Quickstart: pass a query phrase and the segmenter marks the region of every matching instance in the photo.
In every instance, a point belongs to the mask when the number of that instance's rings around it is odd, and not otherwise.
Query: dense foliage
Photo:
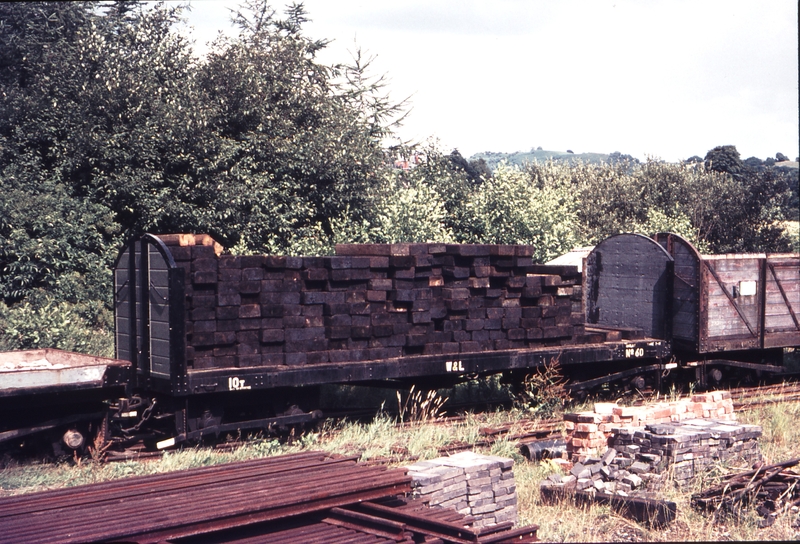
[[[406,109],[386,96],[384,80],[369,75],[369,62],[358,54],[349,63],[327,67],[316,60],[327,42],[304,35],[305,10],[294,4],[279,16],[265,0],[246,2],[231,20],[239,34],[216,39],[205,58],[197,58],[183,31],[180,6],[132,2],[2,3],[0,11],[0,350],[52,346],[107,355],[111,354],[111,265],[123,242],[144,232],[206,232],[237,252],[316,254],[329,252],[340,242],[444,241],[466,243],[522,243],[535,245],[540,262],[620,231],[677,231],[709,251],[789,250],[782,221],[797,220],[797,171],[774,168],[775,160],[741,159],[733,146],[722,146],[679,165],[650,160],[643,163],[616,152],[605,162],[537,162],[520,167],[463,158],[457,151],[445,155],[435,144],[386,151],[384,144]],[[392,167],[389,155],[416,153],[426,158],[409,171]]]

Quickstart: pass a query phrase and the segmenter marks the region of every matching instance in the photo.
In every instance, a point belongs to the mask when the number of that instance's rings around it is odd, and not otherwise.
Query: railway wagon
[[[575,392],[616,381],[642,388],[649,379],[657,386],[666,372],[692,373],[700,386],[722,380],[724,369],[781,373],[783,348],[800,346],[800,254],[703,256],[678,235],[664,233],[651,238],[635,234],[615,235],[601,242],[585,257],[582,268],[534,264],[530,245],[391,244],[339,245],[333,257],[230,255],[208,235],[145,235],[125,246],[113,267],[117,359],[97,361],[75,354],[0,354],[0,413],[18,415],[0,420],[0,444],[44,431],[63,432],[67,445],[84,442],[74,432],[102,432],[105,438],[151,438],[160,448],[230,431],[296,424],[317,418],[314,392],[322,384],[376,384],[394,386],[442,387],[481,375],[503,373],[519,376],[557,360]],[[32,373],[18,362],[28,357],[49,362]]]
[[[0,444],[26,442],[31,436],[37,439],[46,434],[52,434],[55,451],[62,452],[67,448],[76,449],[84,446],[89,423],[95,424],[104,419],[107,409],[106,400],[124,397],[131,380],[131,367],[130,362],[52,349],[36,349],[0,353]]]
[[[175,413],[177,441],[224,430],[230,412],[240,413],[229,429],[281,424],[313,417],[314,411],[300,410],[291,402],[301,395],[298,389],[333,383],[445,385],[476,375],[527,370],[558,359],[562,366],[594,379],[613,370],[609,363],[621,361],[640,366],[647,361],[657,370],[670,353],[669,338],[609,338],[610,330],[585,330],[582,278],[576,267],[536,265],[531,261],[533,247],[521,245],[389,244],[339,245],[331,257],[249,256],[229,255],[209,235],[144,235],[123,250],[114,268],[117,358],[132,362],[136,388],[163,393],[162,409]]]
[[[685,366],[697,366],[697,381],[704,386],[708,375],[716,382],[722,380],[722,367],[781,373],[783,348],[800,346],[800,254],[741,254],[701,255],[688,241],[676,234],[660,232],[651,239],[637,234],[623,234],[610,237],[598,244],[586,258],[585,271],[587,326],[640,329],[649,336],[671,340],[676,358]]]

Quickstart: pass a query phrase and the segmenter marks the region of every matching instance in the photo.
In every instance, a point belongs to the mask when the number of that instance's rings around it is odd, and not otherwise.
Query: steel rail
[[[288,460],[275,458],[134,479],[1,499],[0,504],[3,530],[0,542],[87,542],[116,539],[132,539],[142,541],[158,541],[210,532],[393,495],[410,490],[410,479],[404,471],[358,465],[351,457],[330,461],[326,453],[292,455]]]

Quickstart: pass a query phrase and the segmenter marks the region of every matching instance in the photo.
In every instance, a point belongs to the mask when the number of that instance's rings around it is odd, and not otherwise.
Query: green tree
[[[338,243],[454,242],[454,235],[446,225],[448,214],[440,194],[424,180],[406,180],[399,172],[387,176],[381,185],[374,190],[372,201],[371,222],[358,223],[343,221],[336,225]]]
[[[434,189],[443,203],[447,215],[443,220],[445,229],[453,234],[456,242],[464,242],[474,239],[475,233],[475,227],[465,205],[475,187],[475,183],[471,181],[468,174],[459,161],[453,161],[450,155],[446,155],[441,152],[435,142],[429,142],[419,151],[426,158],[420,165],[410,171],[396,172],[392,174],[410,185],[416,185],[422,183]]]
[[[529,244],[535,247],[533,258],[537,262],[543,262],[569,251],[578,243],[578,217],[575,207],[577,203],[572,194],[558,186],[539,187],[520,169],[502,164],[495,170],[493,177],[474,189],[466,205],[474,231],[469,241],[475,243],[518,244]]]
[[[196,60],[187,39],[176,28],[181,22],[181,7],[120,1],[108,5],[95,2],[0,4],[0,285],[0,294],[8,305],[7,320],[26,298],[32,306],[67,311],[61,302],[74,305],[97,299],[105,302],[105,314],[87,306],[71,308],[100,327],[110,311],[110,263],[124,240],[145,232],[209,232],[227,245],[251,251],[297,252],[322,251],[331,247],[334,221],[366,219],[369,191],[383,175],[384,159],[381,143],[402,115],[402,105],[392,103],[384,91],[384,80],[368,76],[369,62],[357,56],[351,65],[320,66],[315,55],[326,43],[309,39],[301,32],[306,17],[301,5],[290,6],[284,17],[277,17],[266,1],[249,2],[234,18],[241,33],[235,39],[218,39],[207,59]]]
[[[733,175],[740,174],[744,166],[739,153],[734,145],[726,145],[722,146],[718,146],[707,152],[704,161],[707,168],[714,171],[728,173]]]
[[[316,55],[327,43],[313,40],[301,33],[306,16],[301,4],[289,7],[285,18],[279,18],[266,2],[250,2],[233,19],[240,31],[238,37],[218,39],[201,70],[200,85],[209,108],[208,127],[219,136],[220,149],[212,172],[224,195],[226,240],[235,241],[240,232],[247,246],[256,251],[293,252],[307,237],[318,238],[320,247],[330,243],[333,232],[332,222],[347,216],[350,221],[364,221],[369,189],[377,183],[385,162],[382,143],[403,107],[390,101],[383,93],[383,80],[368,77],[369,64],[358,53],[352,64],[327,67],[316,62]]]

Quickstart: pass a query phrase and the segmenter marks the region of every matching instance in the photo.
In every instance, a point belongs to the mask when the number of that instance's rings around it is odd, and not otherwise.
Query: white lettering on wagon
[[[465,370],[462,361],[458,360],[459,361],[446,361],[445,364],[447,372],[464,372]]]
[[[240,390],[247,390],[251,389],[251,385],[245,385],[245,380],[238,377],[228,377],[228,384],[229,390],[233,391]]]
[[[644,357],[644,348],[640,347],[626,347],[625,352],[625,358],[638,357]]]

